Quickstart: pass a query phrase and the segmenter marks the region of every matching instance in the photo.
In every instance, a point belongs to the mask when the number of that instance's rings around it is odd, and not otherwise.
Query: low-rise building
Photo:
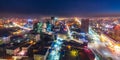
[[[11,46],[13,47],[6,48],[6,54],[11,55],[17,55],[17,54],[20,50],[21,49],[17,46]]]

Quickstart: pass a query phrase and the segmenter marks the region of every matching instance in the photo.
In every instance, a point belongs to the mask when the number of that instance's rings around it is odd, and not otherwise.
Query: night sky
[[[24,14],[31,15],[33,14],[47,16],[89,16],[104,15],[120,15],[120,0],[0,0],[0,14]]]

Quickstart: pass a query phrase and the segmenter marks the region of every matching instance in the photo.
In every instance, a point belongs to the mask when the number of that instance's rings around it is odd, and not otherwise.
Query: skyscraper
[[[57,20],[57,17],[51,17],[52,24],[54,25]]]
[[[89,27],[89,19],[82,19],[81,22],[81,30],[85,32],[86,33],[88,33]]]
[[[33,27],[34,32],[36,33],[40,33],[42,30],[42,26],[43,26],[42,22],[37,22],[39,23],[35,23]]]

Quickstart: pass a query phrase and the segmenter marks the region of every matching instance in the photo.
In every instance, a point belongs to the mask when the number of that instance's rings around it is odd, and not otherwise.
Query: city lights
[[[16,17],[12,16],[14,17],[0,17],[0,60],[4,58],[4,59],[9,60],[16,60],[20,59],[25,60],[31,60],[29,59],[36,60],[109,60],[107,59],[116,60],[120,60],[120,17],[74,17],[53,17],[55,16],[49,17]]]
[[[10,1],[4,0],[0,0],[0,60],[120,60],[120,0],[72,0],[74,1],[68,0],[19,0],[21,1],[13,0],[15,1],[8,0]]]
[[[71,55],[76,57],[77,55],[78,57],[78,51],[74,50],[73,49],[70,53]]]

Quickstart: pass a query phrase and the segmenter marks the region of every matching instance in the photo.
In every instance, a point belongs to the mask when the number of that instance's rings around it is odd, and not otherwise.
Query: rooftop
[[[34,54],[42,55],[45,55],[48,49],[49,48],[45,48],[41,50],[40,50]]]

